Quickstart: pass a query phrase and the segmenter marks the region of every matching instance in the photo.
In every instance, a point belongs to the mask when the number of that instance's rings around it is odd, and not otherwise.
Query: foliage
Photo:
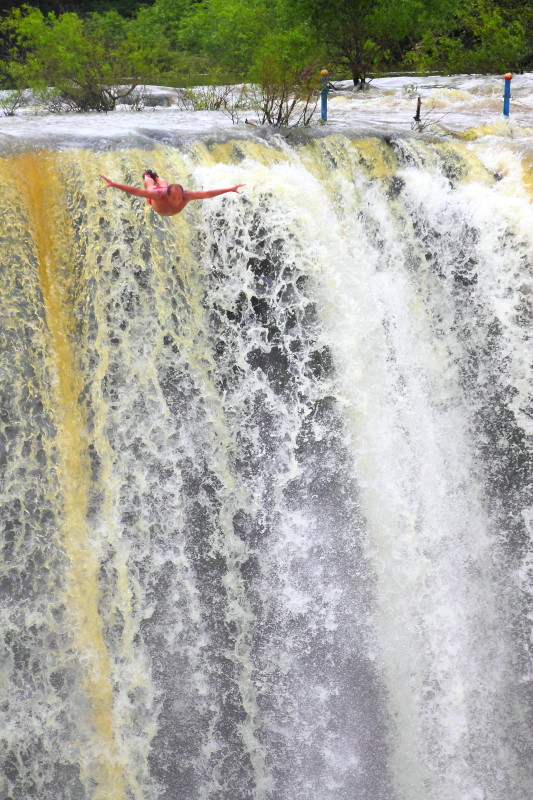
[[[309,64],[299,71],[286,76],[285,80],[280,83],[275,66],[271,73],[265,63],[266,70],[262,82],[254,88],[253,105],[258,117],[258,123],[279,126],[309,125],[316,108],[319,95],[316,89],[317,83],[317,71],[315,65]]]
[[[211,67],[221,68],[236,76],[245,77],[253,61],[255,53],[265,35],[272,29],[271,20],[272,7],[263,0],[210,0],[210,3],[202,2],[192,4],[189,11],[183,18],[180,26],[179,37],[180,44],[189,52],[206,54]]]
[[[530,0],[305,0],[159,0],[141,5],[135,0],[87,0],[83,17],[67,9],[80,7],[77,0],[37,0],[38,8],[27,6],[13,8],[0,19],[0,87],[9,91],[0,106],[4,113],[14,113],[23,100],[26,87],[37,92],[48,109],[111,110],[121,99],[142,108],[145,98],[136,85],[159,83],[180,86],[253,82],[254,99],[197,92],[183,102],[219,108],[236,120],[240,111],[254,105],[258,119],[271,124],[289,124],[296,120],[309,122],[319,86],[318,70],[321,66],[350,76],[362,89],[367,76],[389,69],[410,69],[449,72],[502,72],[533,64],[533,8]]]
[[[507,24],[515,22],[519,22],[524,28],[529,61],[528,59],[527,66],[533,66],[533,5],[530,0],[497,0],[496,7],[505,23]]]
[[[272,33],[265,36],[255,56],[250,74],[255,83],[255,103],[258,113],[258,123],[284,126],[292,124],[309,124],[317,104],[318,96],[320,62],[317,48],[305,26],[299,26],[287,32]]]
[[[128,41],[135,44],[142,56],[142,74],[145,82],[164,82],[174,85],[177,77],[188,73],[192,65],[196,72],[202,71],[205,61],[205,55],[184,55],[179,42],[180,26],[191,5],[190,0],[157,0],[153,5],[141,7],[133,20],[128,21],[127,32]]]
[[[52,12],[56,14],[71,12],[77,13],[80,17],[95,12],[99,12],[104,13],[110,10],[115,11],[122,16],[127,18],[133,16],[142,4],[144,0],[33,0],[32,6],[41,11],[45,16]],[[9,10],[27,5],[25,1],[15,0],[0,0],[0,11]]]
[[[330,66],[349,72],[353,79],[354,85],[363,84],[369,73],[378,71],[385,67],[390,60],[391,42],[405,35],[409,25],[404,23],[405,11],[411,0],[399,4],[393,0],[313,0],[296,0],[296,6],[302,16],[310,21],[319,40],[323,42],[329,57]]]
[[[4,93],[0,97],[0,108],[5,116],[15,116],[16,111],[27,104],[27,92],[23,89],[14,89],[14,90]]]
[[[250,111],[255,108],[253,91],[246,86],[229,86],[204,86],[180,90],[177,105],[181,110],[187,111],[191,110],[196,111],[210,110],[221,111],[229,117],[235,125],[240,119],[243,111]]]
[[[135,75],[138,66],[136,49],[127,40],[109,37],[93,17],[83,21],[75,13],[66,13],[56,17],[52,12],[45,17],[38,9],[26,6],[21,9],[15,9],[2,20],[2,30],[9,42],[9,57],[0,62],[0,71],[5,85],[9,88],[17,89],[24,85],[46,96],[47,92],[56,99],[62,98],[67,108],[82,111],[94,110],[101,111],[112,110],[118,101],[132,93],[138,82]]]
[[[399,66],[406,51],[411,50],[427,30],[446,31],[455,20],[458,12],[466,0],[393,0],[294,0],[296,9],[302,17],[309,20],[321,41],[325,44],[331,65],[351,74],[355,85],[364,86],[367,75]]]
[[[377,0],[317,0],[296,0],[296,7],[302,18],[310,20],[319,40],[323,41],[333,66],[348,69],[353,77],[354,85],[367,75],[369,71],[377,66],[382,54],[381,43],[371,40],[369,33],[370,21],[377,5]]]
[[[405,63],[420,70],[436,70],[449,73],[476,72],[481,73],[496,73],[520,69],[527,52],[527,45],[524,28],[516,21],[505,23],[498,8],[487,0],[474,0],[470,7],[464,10],[459,17],[457,28],[452,34],[439,36],[427,31],[418,47],[407,55]]]

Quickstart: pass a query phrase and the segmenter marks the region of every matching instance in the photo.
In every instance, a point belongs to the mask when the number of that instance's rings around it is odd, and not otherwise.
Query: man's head
[[[180,202],[183,198],[183,187],[179,184],[169,184],[167,190],[167,194],[172,201],[176,202]]]

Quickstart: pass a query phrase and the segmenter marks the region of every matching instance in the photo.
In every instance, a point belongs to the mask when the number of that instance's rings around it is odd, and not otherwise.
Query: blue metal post
[[[326,70],[322,70],[321,73],[321,120],[323,123],[327,122],[327,109],[328,87],[328,78],[329,72]]]
[[[511,88],[511,81],[513,77],[511,73],[507,73],[504,77],[505,81],[504,88],[504,95],[503,116],[509,117],[510,110]]]

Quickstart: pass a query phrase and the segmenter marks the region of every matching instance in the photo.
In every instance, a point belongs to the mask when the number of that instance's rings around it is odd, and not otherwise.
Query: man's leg
[[[164,188],[169,185],[165,180],[161,180],[157,174],[152,170],[146,170],[143,174],[143,181],[145,189],[150,189],[155,186]],[[152,199],[147,197],[147,201],[150,206],[152,205]]]
[[[146,170],[143,174],[143,181],[145,189],[150,189],[157,185],[157,180],[158,178],[157,173],[151,170]]]

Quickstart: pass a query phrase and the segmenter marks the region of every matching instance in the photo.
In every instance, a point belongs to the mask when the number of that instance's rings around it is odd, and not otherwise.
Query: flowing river
[[[514,78],[511,120],[501,118],[502,79],[484,78],[383,79],[363,93],[331,96],[329,125],[284,133],[232,124],[219,113],[153,112],[0,119],[0,442],[3,556],[0,568],[0,616],[4,641],[0,666],[0,800],[530,800],[533,795],[533,614],[531,332],[533,291],[533,75]],[[158,218],[143,200],[102,188],[98,173],[135,186],[147,167],[192,189],[246,184],[242,192],[191,204],[176,218]],[[427,115],[421,131],[410,130],[418,91]]]

